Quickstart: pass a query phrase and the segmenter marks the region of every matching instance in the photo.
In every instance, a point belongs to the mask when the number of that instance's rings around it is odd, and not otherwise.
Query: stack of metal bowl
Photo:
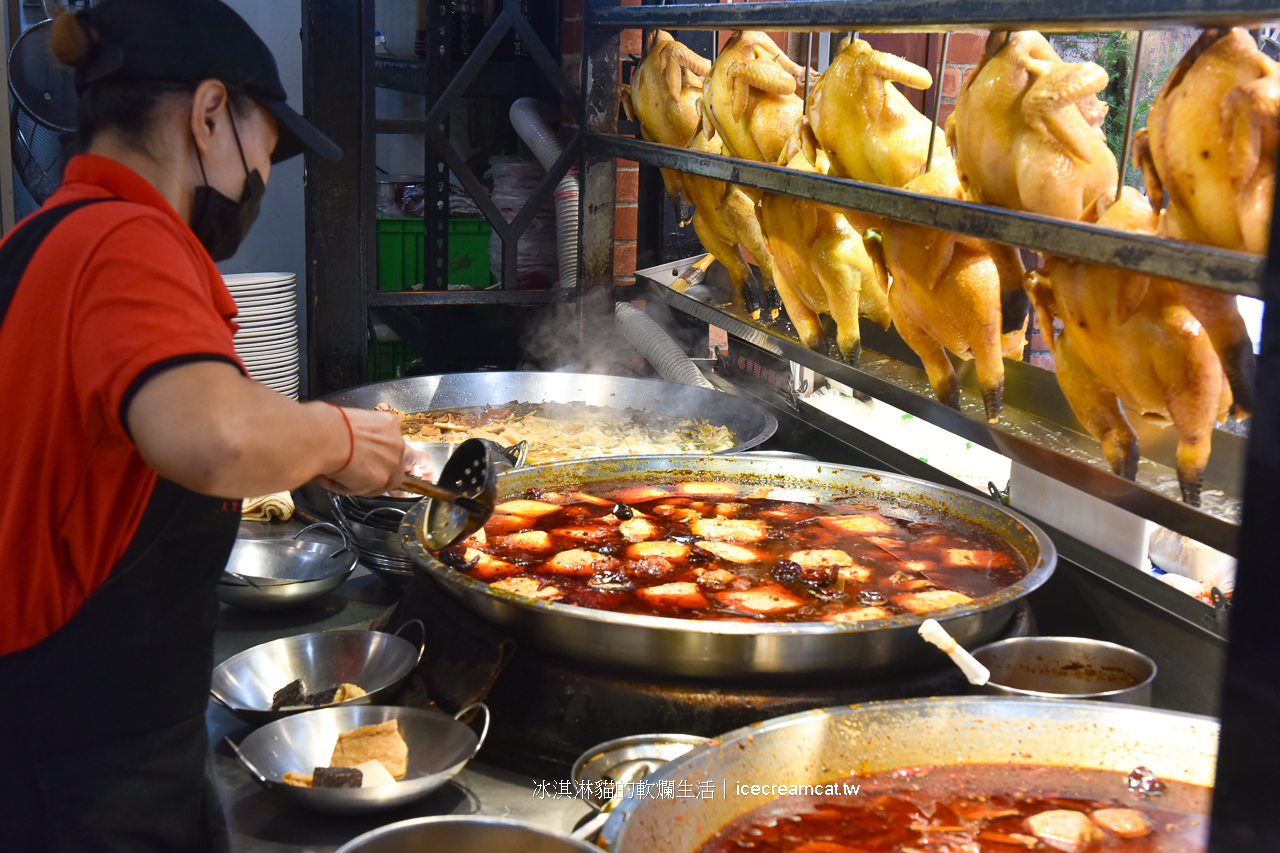
[[[358,497],[329,493],[335,519],[356,548],[360,564],[372,571],[384,584],[396,590],[403,589],[413,574],[412,562],[403,549],[403,541],[399,526],[405,514],[419,499],[386,497]]]

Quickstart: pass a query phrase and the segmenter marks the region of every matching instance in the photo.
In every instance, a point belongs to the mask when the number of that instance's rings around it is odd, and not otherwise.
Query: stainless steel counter
[[[536,796],[536,780],[473,761],[443,789],[407,807],[373,815],[335,816],[314,813],[284,802],[255,782],[233,756],[222,738],[229,735],[237,742],[254,728],[211,701],[206,716],[211,748],[207,772],[209,805],[207,811],[212,850],[222,853],[328,853],[365,831],[393,822],[421,816],[480,814],[513,818],[567,833],[591,811],[582,801]],[[396,601],[367,570],[360,566],[340,588],[312,605],[278,613],[255,613],[222,606],[215,644],[215,665],[244,649],[280,637],[313,631],[366,627]],[[281,524],[242,523],[241,538],[289,537],[302,526],[293,522]]]

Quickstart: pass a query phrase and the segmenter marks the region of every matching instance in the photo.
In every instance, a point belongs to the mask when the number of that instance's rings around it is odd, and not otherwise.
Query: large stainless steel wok
[[[414,412],[501,404],[513,400],[524,403],[579,402],[605,407],[645,409],[660,414],[703,418],[715,425],[727,426],[740,442],[723,453],[739,452],[761,444],[777,430],[777,418],[760,407],[734,395],[665,382],[592,374],[515,371],[511,372],[478,372],[414,377],[369,384],[341,391],[324,398],[328,402],[356,408],[372,408],[383,401],[400,411]]]
[[[940,666],[941,655],[915,634],[923,615],[855,623],[764,623],[716,622],[614,613],[552,602],[538,602],[499,590],[444,566],[421,545],[426,506],[425,500],[408,513],[400,527],[406,550],[415,563],[470,609],[549,650],[581,660],[675,675],[725,678],[838,672],[847,677]],[[1007,541],[1022,554],[1032,571],[1017,584],[968,604],[931,612],[961,644],[970,647],[991,641],[1003,631],[1019,599],[1048,580],[1056,563],[1056,550],[1047,536],[1027,519],[988,499],[918,480],[860,468],[793,459],[688,455],[585,460],[513,470],[498,476],[499,498],[517,495],[531,488],[553,489],[572,484],[613,481],[637,484],[672,478],[731,479],[755,489],[769,487],[773,498],[813,502],[856,502],[861,495],[896,504],[940,510],[981,526]]]
[[[601,833],[601,842],[614,853],[692,853],[728,822],[775,797],[738,793],[737,785],[815,785],[896,768],[933,764],[987,763],[1074,766],[1128,773],[1139,765],[1149,768],[1159,777],[1208,787],[1213,785],[1218,734],[1218,722],[1207,717],[1104,703],[1023,699],[965,697],[920,699],[823,709],[783,717],[731,732],[662,767],[645,781],[655,784],[670,779],[677,791],[685,781],[697,792],[707,784],[714,794],[708,798],[630,798],[616,809]],[[1126,793],[1120,784],[1117,797]]]

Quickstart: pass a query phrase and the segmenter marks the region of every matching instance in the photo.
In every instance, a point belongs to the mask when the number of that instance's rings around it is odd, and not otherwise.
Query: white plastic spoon
[[[948,655],[964,674],[969,682],[977,686],[985,685],[990,680],[990,671],[954,640],[935,619],[926,619],[919,627],[918,632],[924,639]]]

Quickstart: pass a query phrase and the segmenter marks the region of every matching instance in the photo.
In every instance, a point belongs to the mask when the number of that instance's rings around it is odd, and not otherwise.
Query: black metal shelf
[[[536,305],[576,302],[577,292],[572,289],[526,290],[512,290],[494,289],[487,290],[429,291],[375,292],[368,295],[369,307],[403,307],[445,305],[480,305],[503,304]]]
[[[1247,441],[1220,429],[1214,433],[1213,455],[1204,476],[1203,510],[1181,502],[1175,467],[1176,436],[1171,428],[1160,428],[1131,417],[1143,455],[1136,483],[1114,475],[1102,454],[1100,444],[1090,436],[1071,411],[1052,373],[1021,362],[1005,361],[1005,410],[998,425],[987,424],[973,363],[953,359],[963,388],[961,412],[941,404],[933,395],[917,357],[894,331],[886,332],[871,322],[862,324],[863,356],[858,368],[803,346],[788,330],[762,327],[739,311],[673,291],[669,284],[698,257],[637,271],[637,281],[645,280],[649,294],[770,354],[803,365],[828,378],[850,386],[982,446],[1130,512],[1229,553],[1235,553]],[[730,294],[726,272],[716,263],[708,273],[709,288]]]
[[[783,31],[940,32],[973,29],[993,30],[1034,29],[1050,32],[1107,31],[1184,26],[1225,27],[1276,20],[1277,12],[1274,0],[1173,0],[1157,3],[1147,0],[1020,0],[1014,3],[979,0],[807,0],[800,2],[758,2],[723,4],[685,4],[595,8],[587,23],[604,28],[660,28],[680,30],[735,30],[744,28]]]
[[[588,134],[585,141],[588,150],[796,197],[1004,243],[1072,259],[1118,267],[1247,296],[1261,297],[1262,257],[1154,237],[1120,232],[1085,224],[946,199],[842,179],[605,134]]]
[[[465,96],[511,99],[527,96],[553,101],[559,98],[558,90],[540,73],[533,60],[491,60],[483,65],[465,91]],[[427,63],[420,59],[408,59],[378,55],[375,59],[375,86],[417,95],[428,95]],[[450,65],[455,76],[462,66],[460,61]]]

